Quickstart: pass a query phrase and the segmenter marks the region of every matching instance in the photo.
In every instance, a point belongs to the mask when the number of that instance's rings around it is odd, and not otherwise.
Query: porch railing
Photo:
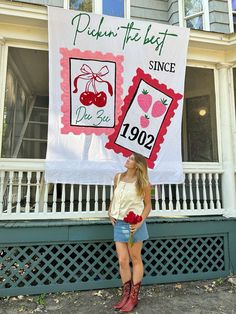
[[[22,161],[18,163],[6,162],[1,162],[0,179],[0,220],[50,219],[81,218],[98,218],[107,217],[107,212],[113,193],[113,187],[111,186],[60,184],[46,184],[44,180],[44,162],[34,162],[30,163]],[[152,187],[152,210],[150,216],[180,216],[215,215],[221,215],[225,212],[222,206],[221,189],[221,179],[222,171],[214,170],[207,170],[185,169],[185,180],[183,184],[167,185],[156,185]]]

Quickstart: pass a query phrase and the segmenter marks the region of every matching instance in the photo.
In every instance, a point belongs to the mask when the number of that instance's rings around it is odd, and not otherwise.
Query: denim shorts
[[[114,227],[114,241],[117,242],[128,242],[130,234],[130,225],[122,220],[116,220],[116,223]],[[148,230],[147,229],[146,222],[144,221],[139,229],[134,233],[134,238],[133,236],[134,242],[138,242],[146,240],[149,238]]]

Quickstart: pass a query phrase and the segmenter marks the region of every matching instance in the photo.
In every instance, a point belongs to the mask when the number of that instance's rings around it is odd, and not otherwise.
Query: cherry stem
[[[86,84],[85,91],[88,92],[89,90],[90,81],[89,80]]]
[[[95,79],[93,79],[92,82],[93,88],[96,95],[97,93],[97,92],[95,84]]]

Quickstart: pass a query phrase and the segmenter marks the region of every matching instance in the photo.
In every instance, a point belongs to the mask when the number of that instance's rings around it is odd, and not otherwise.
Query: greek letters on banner
[[[189,30],[172,26],[113,17],[49,7],[49,120],[48,143],[46,165],[46,182],[93,184],[111,184],[115,173],[124,171],[125,159],[135,151],[144,155],[148,163],[150,180],[152,184],[165,183],[179,183],[183,181],[183,175],[181,155],[181,123],[183,100],[184,81]]]

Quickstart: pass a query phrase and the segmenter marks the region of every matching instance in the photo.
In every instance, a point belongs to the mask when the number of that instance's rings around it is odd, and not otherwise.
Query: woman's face
[[[132,169],[136,168],[136,163],[134,155],[132,154],[133,155],[129,156],[125,164],[125,167],[128,169]]]

